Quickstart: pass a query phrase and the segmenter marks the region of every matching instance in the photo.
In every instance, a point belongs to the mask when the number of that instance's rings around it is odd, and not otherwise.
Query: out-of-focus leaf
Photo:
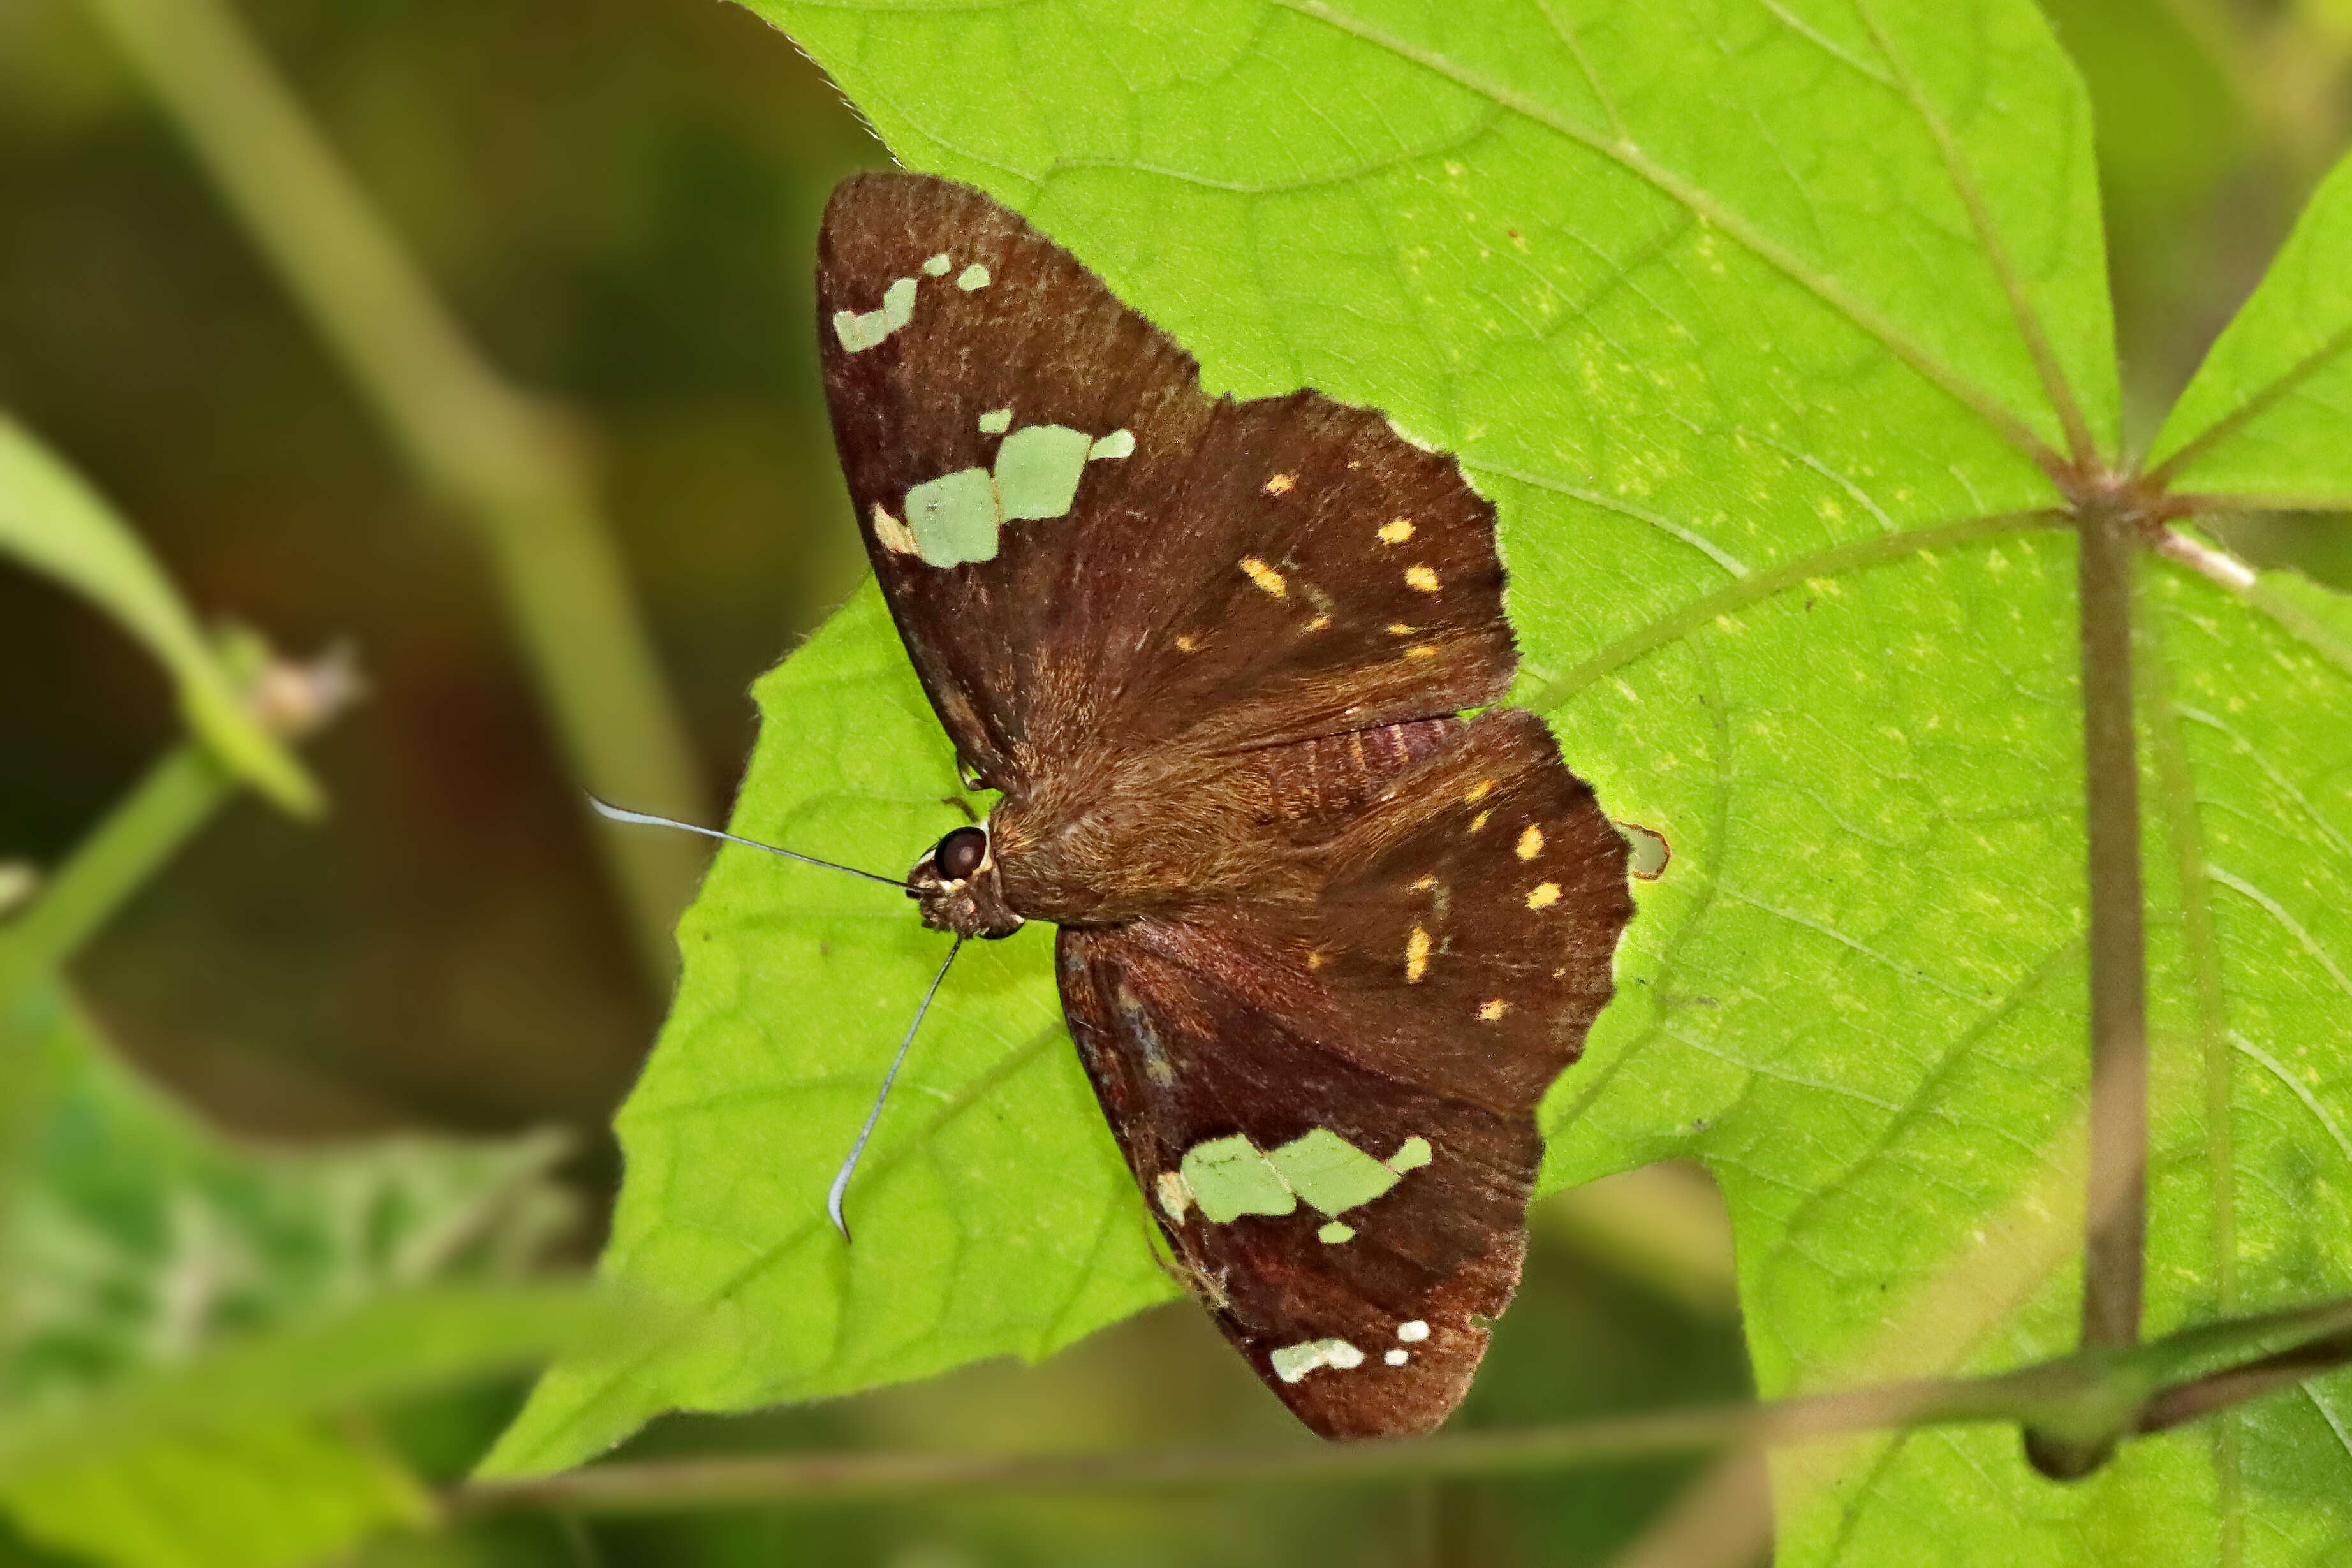
[[[319,789],[297,759],[268,734],[239,701],[236,683],[211,650],[196,621],[137,535],[96,493],[20,424],[0,413],[0,549],[90,599],[148,647],[175,682],[184,716],[229,768],[289,810],[313,815],[322,806]]]
[[[235,1148],[194,1123],[116,1062],[58,992],[40,989],[21,999],[0,1031],[10,1099],[0,1129],[0,1506],[26,1536],[131,1568],[257,1568],[315,1561],[383,1526],[424,1521],[431,1511],[416,1481],[338,1414],[458,1379],[526,1366],[614,1322],[613,1310],[583,1288],[511,1283],[577,1216],[547,1171],[562,1143],[541,1135],[500,1144],[401,1139],[331,1151],[274,1153]]]
[[[318,1420],[268,1420],[143,1440],[56,1461],[36,1455],[13,1470],[0,1469],[0,1500],[26,1536],[122,1568],[293,1568],[331,1557],[383,1529],[428,1524],[433,1517],[431,1500],[400,1464]]]

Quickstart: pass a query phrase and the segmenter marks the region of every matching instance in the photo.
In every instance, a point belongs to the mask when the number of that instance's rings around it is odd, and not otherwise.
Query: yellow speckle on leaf
[[[1560,887],[1556,882],[1548,882],[1538,884],[1527,896],[1527,906],[1532,910],[1541,910],[1557,903],[1560,896]]]
[[[1287,589],[1285,578],[1281,573],[1255,558],[1243,558],[1238,565],[1258,588],[1276,598],[1286,597]]]

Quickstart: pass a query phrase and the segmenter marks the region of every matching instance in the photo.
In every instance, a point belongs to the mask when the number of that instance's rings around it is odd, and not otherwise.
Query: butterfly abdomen
[[[1286,837],[1301,843],[1318,842],[1337,831],[1392,780],[1449,742],[1463,727],[1463,720],[1447,716],[1410,721],[1324,737],[1267,749],[1260,755],[1276,823]]]

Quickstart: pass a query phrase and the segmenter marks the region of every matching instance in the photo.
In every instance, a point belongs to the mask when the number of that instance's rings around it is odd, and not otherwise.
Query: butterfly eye
[[[934,864],[941,878],[950,882],[966,881],[980,870],[987,858],[989,845],[987,833],[981,828],[968,826],[953,830],[940,841],[933,852]]]

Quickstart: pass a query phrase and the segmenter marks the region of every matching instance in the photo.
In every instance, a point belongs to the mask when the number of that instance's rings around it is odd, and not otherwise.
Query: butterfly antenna
[[[593,810],[608,819],[627,823],[670,828],[757,849],[796,862],[841,872],[904,890],[910,886],[903,880],[830,862],[756,841],[674,819],[628,810],[610,804],[590,793],[587,798]]]
[[[827,1215],[846,1243],[851,1236],[844,1217],[843,1203],[845,1191],[882,1111],[896,1077],[927,1011],[965,940],[960,936],[930,983],[884,1078],[863,1127],[834,1179],[827,1197]]]

